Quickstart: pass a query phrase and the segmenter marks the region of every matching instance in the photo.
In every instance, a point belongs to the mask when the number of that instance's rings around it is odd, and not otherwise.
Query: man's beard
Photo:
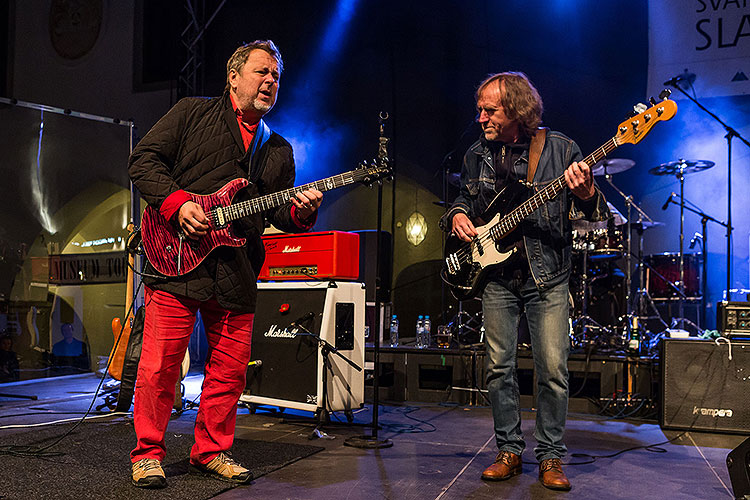
[[[265,114],[271,110],[275,103],[268,103],[261,100],[259,98],[255,98],[252,103],[255,110]]]

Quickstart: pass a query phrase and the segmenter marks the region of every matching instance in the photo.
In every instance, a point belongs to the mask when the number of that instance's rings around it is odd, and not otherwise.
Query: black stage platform
[[[528,441],[523,474],[505,482],[489,483],[479,480],[482,471],[496,455],[490,409],[480,402],[476,405],[449,403],[406,402],[385,404],[380,408],[381,438],[390,438],[395,446],[382,450],[364,450],[343,446],[346,437],[363,434],[362,426],[333,425],[325,429],[331,439],[307,440],[312,425],[299,425],[284,418],[294,411],[277,412],[261,409],[254,414],[238,408],[237,439],[323,446],[325,450],[263,476],[250,485],[222,493],[215,497],[224,500],[246,498],[283,499],[349,499],[358,498],[415,499],[474,499],[507,498],[532,499],[570,498],[581,499],[632,499],[636,498],[707,499],[732,498],[731,485],[725,463],[727,454],[746,438],[740,435],[697,432],[663,431],[654,420],[613,418],[587,413],[570,412],[566,435],[569,452],[566,462],[583,464],[566,466],[566,470],[574,489],[568,494],[547,490],[538,483],[532,450],[535,412],[530,405],[523,411],[523,429]],[[54,412],[81,412],[87,408],[97,383],[95,376],[91,374],[0,386],[0,393],[35,394],[39,401],[0,398],[0,425],[26,424],[78,416],[74,413],[61,415]],[[170,433],[190,433],[195,415],[194,410],[170,421]],[[203,377],[196,375],[186,378],[186,396],[191,399],[197,396]],[[355,423],[372,422],[371,406],[354,413]],[[0,485],[14,480],[13,470],[4,470]],[[78,479],[71,477],[54,486],[63,491]],[[673,441],[648,450],[643,447],[668,440]],[[590,463],[590,458],[575,454],[587,454],[601,457]],[[0,429],[0,441],[2,434],[21,430]],[[119,452],[125,461],[129,449],[123,449]],[[62,442],[61,449],[75,444]],[[612,456],[633,447],[640,448]]]

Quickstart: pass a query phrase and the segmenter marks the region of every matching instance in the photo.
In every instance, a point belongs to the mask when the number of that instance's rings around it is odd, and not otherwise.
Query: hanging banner
[[[61,285],[77,285],[125,282],[128,270],[126,254],[121,251],[116,252],[109,252],[78,254],[51,255],[47,257],[32,257],[32,278],[34,282]]]
[[[649,0],[649,60],[648,95],[657,95],[670,79],[679,77],[681,88],[692,94],[692,90],[688,82],[692,82],[697,97],[714,97],[750,94],[750,0]],[[684,97],[678,90],[672,96],[678,99]]]

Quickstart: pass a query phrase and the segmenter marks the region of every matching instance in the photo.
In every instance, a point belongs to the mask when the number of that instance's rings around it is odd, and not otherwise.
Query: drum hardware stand
[[[451,327],[451,331],[460,346],[464,344],[463,340],[467,332],[476,333],[478,328],[471,326],[471,324],[474,319],[471,314],[463,310],[463,301],[458,300],[458,309],[455,315],[450,320],[447,325]],[[483,343],[484,338],[480,336],[479,343]],[[468,318],[465,322],[464,318]]]
[[[588,314],[589,288],[591,285],[588,275],[588,246],[584,246],[583,254],[582,281],[581,289],[579,293],[581,302],[581,316],[573,322],[573,328],[579,331],[585,343],[586,340],[587,330],[594,329],[605,333],[609,336],[612,332],[607,328],[601,325]]]
[[[625,327],[626,334],[625,342],[629,341],[631,333],[634,317],[641,319],[643,311],[642,304],[644,293],[649,303],[657,313],[656,308],[644,287],[643,266],[642,259],[643,237],[643,224],[644,220],[652,224],[656,223],[633,200],[632,195],[627,195],[614,184],[610,173],[605,173],[605,179],[614,191],[615,191],[625,200],[627,217],[626,224],[628,228],[627,233],[627,248],[625,254],[626,278],[626,293],[625,300],[626,304]],[[638,243],[639,279],[639,287],[637,291],[638,299],[637,306],[634,313],[631,297],[632,267],[632,227],[631,222],[634,208],[638,213],[638,226],[639,236]],[[662,316],[657,316],[660,320]]]
[[[682,88],[677,80],[669,80],[669,84],[677,89],[702,110],[723,126],[726,132],[725,136],[727,143],[727,223],[722,225],[726,227],[727,251],[726,291],[727,295],[726,300],[731,301],[732,263],[732,234],[733,230],[732,223],[732,140],[735,136],[742,141],[746,146],[750,147],[750,143],[732,127],[727,124],[701,104],[692,96]]]

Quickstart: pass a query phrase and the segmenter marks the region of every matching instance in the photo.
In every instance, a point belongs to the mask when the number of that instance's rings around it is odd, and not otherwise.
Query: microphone
[[[677,195],[673,192],[671,193],[670,193],[669,197],[666,201],[661,208],[662,210],[666,210],[671,202],[672,202],[673,197]]]
[[[701,233],[696,232],[691,240],[689,245],[689,249],[693,249],[695,246],[698,240],[702,240],[702,236]]]
[[[251,360],[253,361],[248,362],[248,366],[254,366],[258,367],[262,366],[262,360]]]
[[[696,74],[688,72],[685,68],[684,72],[664,82],[663,85],[669,85],[677,87],[677,83],[686,82],[690,85],[692,85],[696,78]]]
[[[291,325],[295,325],[296,326],[299,324],[314,318],[315,317],[315,313],[311,311],[291,322]]]

